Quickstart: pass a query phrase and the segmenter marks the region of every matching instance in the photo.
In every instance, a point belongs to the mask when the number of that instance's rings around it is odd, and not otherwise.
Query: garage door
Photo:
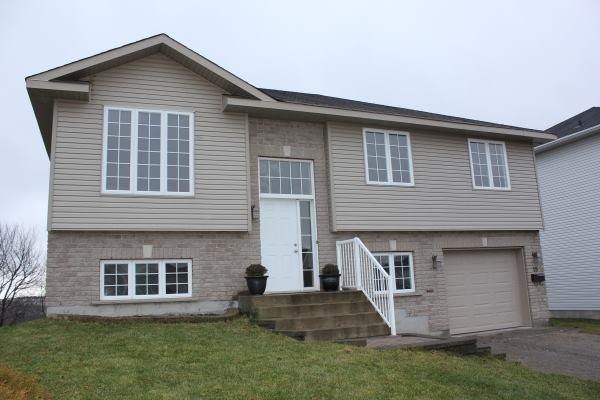
[[[526,304],[518,259],[519,251],[509,250],[444,251],[444,268],[447,281],[447,289],[450,329],[451,334],[465,333],[514,327],[525,325]]]

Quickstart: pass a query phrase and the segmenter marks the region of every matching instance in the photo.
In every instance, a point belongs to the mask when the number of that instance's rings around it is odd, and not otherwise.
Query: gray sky
[[[25,88],[24,77],[149,36],[163,32],[256,86],[317,93],[533,128],[544,129],[590,107],[600,105],[600,0],[531,1],[374,1],[212,1],[103,1],[91,3],[84,1],[58,1],[0,0],[0,114],[3,125],[0,133],[0,221],[22,223],[45,230],[49,164]]]

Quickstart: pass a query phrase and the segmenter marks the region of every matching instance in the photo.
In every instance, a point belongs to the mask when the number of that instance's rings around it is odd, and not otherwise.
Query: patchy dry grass
[[[516,364],[490,358],[467,357],[463,358],[442,353],[400,350],[380,351],[328,343],[306,344],[265,331],[241,318],[233,321],[195,324],[191,323],[171,324],[122,322],[114,324],[51,320],[42,320],[0,329],[0,362],[25,373],[39,376],[41,385],[49,391],[54,399],[97,399],[116,398],[139,399],[193,399],[206,398],[245,399],[442,399],[598,399],[600,392],[600,384],[563,376],[536,373]]]
[[[0,399],[23,400],[43,400],[50,399],[48,392],[40,387],[39,386],[36,377],[23,374],[0,364]]]

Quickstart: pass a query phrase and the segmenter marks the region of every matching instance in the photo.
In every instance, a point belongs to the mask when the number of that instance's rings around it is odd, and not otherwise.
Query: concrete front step
[[[380,316],[376,311],[369,310],[368,312],[364,312],[323,316],[308,316],[292,318],[287,318],[267,320],[257,320],[258,324],[265,327],[279,331],[284,331],[295,330],[299,331],[321,329],[341,328],[359,325],[368,325],[377,324],[383,322]]]
[[[308,317],[321,317],[341,315],[374,311],[373,307],[367,300],[356,302],[346,302],[317,304],[295,305],[289,305],[269,307],[257,307],[254,313],[255,317],[260,320],[267,319],[278,319]]]
[[[258,307],[265,306],[303,305],[310,304],[321,304],[345,302],[361,301],[366,300],[362,292],[358,291],[339,291],[337,292],[310,292],[298,293],[272,294],[260,296],[243,296],[245,297],[249,297],[254,306]]]
[[[390,330],[365,296],[361,291],[340,291],[336,292],[318,292],[282,294],[260,296],[240,295],[238,299],[239,307],[241,312],[249,315],[261,326],[300,340],[311,341],[334,341],[357,338],[390,335]]]
[[[283,330],[282,331],[276,330],[275,331],[295,338],[301,340],[308,341],[337,341],[347,339],[390,335],[390,328],[385,323],[378,323],[376,324],[354,326],[350,326],[339,328],[304,330],[300,331],[294,330],[289,331]]]

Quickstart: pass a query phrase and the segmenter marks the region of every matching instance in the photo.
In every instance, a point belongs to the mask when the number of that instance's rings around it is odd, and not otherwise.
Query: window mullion
[[[389,268],[392,284],[392,289],[395,293],[396,289],[395,271],[394,258],[394,253],[390,253],[389,255],[388,253],[388,263],[390,267]]]
[[[165,261],[160,261],[159,264],[159,295],[161,296],[165,296],[166,294],[166,286],[165,265]]]
[[[131,110],[131,140],[130,175],[130,191],[136,193],[137,191],[137,173],[138,143],[138,110]]]
[[[489,142],[484,142],[485,147],[486,151],[487,165],[488,169],[489,179],[490,188],[495,188],[495,186],[492,171],[491,156],[490,152],[491,153],[490,149]]]
[[[387,131],[384,133],[385,143],[385,151],[387,175],[387,182],[388,184],[393,182],[393,176],[391,168],[391,155],[389,138],[389,134]]]
[[[167,154],[167,112],[161,112],[161,123],[160,144],[161,148],[160,155],[160,191],[162,194],[166,193],[166,183],[167,179],[166,176]]]
[[[135,296],[135,262],[131,261],[132,262],[128,262],[128,289],[129,293],[128,297],[130,298],[134,298]]]

